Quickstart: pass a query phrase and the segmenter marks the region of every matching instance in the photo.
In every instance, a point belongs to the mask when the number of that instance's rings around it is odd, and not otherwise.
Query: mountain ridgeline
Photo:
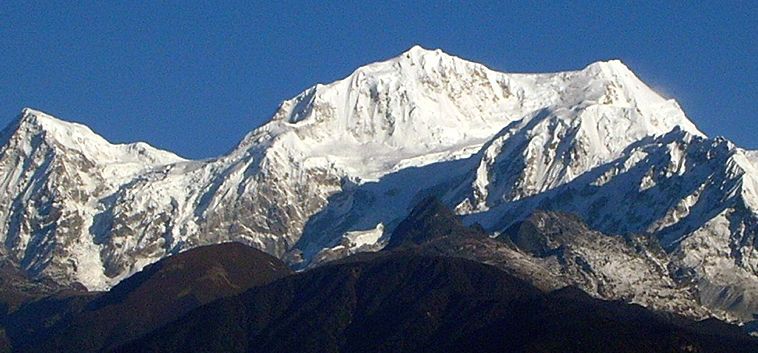
[[[268,122],[250,132],[228,154],[196,162],[142,143],[111,144],[85,126],[64,121],[28,107],[0,135],[0,233],[3,258],[25,275],[54,287],[84,286],[91,290],[123,290],[116,285],[160,259],[205,245],[237,241],[261,250],[297,269],[309,269],[362,252],[410,249],[431,256],[456,256],[490,264],[545,291],[577,286],[595,298],[623,301],[699,319],[713,317],[737,323],[749,323],[758,309],[758,152],[740,148],[724,138],[709,138],[697,129],[674,100],[660,97],[619,60],[592,63],[581,70],[542,74],[502,73],[442,52],[414,47],[394,58],[361,67],[344,79],[328,84],[318,84],[283,102]]]

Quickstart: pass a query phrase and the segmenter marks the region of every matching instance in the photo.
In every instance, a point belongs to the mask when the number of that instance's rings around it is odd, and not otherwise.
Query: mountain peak
[[[60,137],[59,135],[64,134],[70,136],[76,134],[83,135],[89,138],[95,136],[100,137],[88,127],[78,123],[66,121],[57,118],[40,110],[27,107],[22,109],[17,121],[18,126],[27,125],[31,127],[36,131],[45,131]]]
[[[40,110],[34,108],[28,107],[24,107],[21,111],[20,115],[20,119],[22,120],[31,119],[36,119],[37,116],[43,116],[49,119],[52,119],[60,121],[60,119],[54,118],[48,114]]]
[[[628,94],[630,99],[642,99],[648,103],[665,99],[647,85],[624,63],[618,59],[603,61],[597,61],[590,64],[580,71],[589,77],[602,82],[606,82],[615,86]]]
[[[157,149],[146,143],[140,142],[125,144],[113,144],[83,124],[63,120],[37,109],[25,107],[14,122],[8,125],[0,134],[0,147],[6,145],[12,137],[16,136],[19,146],[27,146],[33,138],[40,138],[49,143],[80,152],[97,160],[108,163],[123,161],[132,161],[144,158],[150,164],[166,164],[185,160],[175,154]]]
[[[446,237],[484,237],[486,235],[478,229],[465,226],[458,215],[457,215],[445,205],[436,196],[428,196],[421,201],[413,208],[408,217],[401,221],[393,233],[386,248],[391,249],[406,245],[416,244],[416,245],[439,238]]]
[[[19,146],[28,146],[35,139],[42,141],[52,142],[70,148],[78,149],[78,145],[82,143],[99,144],[109,143],[85,125],[61,120],[37,109],[26,107],[21,112],[14,121],[4,128],[0,135],[0,146],[5,146],[13,140]]]
[[[415,45],[410,48],[399,55],[397,58],[402,59],[409,59],[413,61],[418,61],[424,57],[429,56],[438,56],[453,57],[439,49],[427,49],[419,45]]]
[[[619,59],[612,59],[608,60],[602,60],[594,62],[588,65],[584,70],[603,70],[617,72],[631,72],[628,66]]]
[[[52,118],[49,114],[37,109],[29,107],[23,107],[17,119],[21,121],[36,121],[38,118],[38,116],[42,116]]]
[[[440,50],[439,49],[433,50],[427,49],[417,44],[411,47],[407,50],[402,53],[401,56],[405,55],[406,56],[418,56],[433,52],[435,51],[440,52]]]
[[[672,126],[681,125],[685,130],[700,133],[675,102],[661,97],[643,82],[620,60],[599,61],[579,70],[548,74],[513,74],[491,70],[484,65],[447,54],[438,49],[432,50],[416,45],[391,59],[362,66],[343,79],[328,84],[316,85],[282,104],[270,124],[246,137],[236,150],[245,151],[259,136],[282,135],[295,130],[296,139],[279,138],[289,144],[306,144],[309,156],[334,160],[339,168],[340,160],[350,161],[346,168],[355,169],[355,160],[361,160],[361,179],[375,179],[399,164],[409,166],[404,160],[420,161],[425,154],[441,153],[461,158],[471,154],[459,151],[473,151],[510,124],[545,110],[562,113],[562,121],[575,120],[569,125],[585,120],[584,125],[602,125],[599,138],[614,133],[609,139],[626,143],[641,136],[658,135],[670,131]]]
[[[475,62],[469,61],[449,54],[439,49],[428,49],[419,45],[415,45],[394,57],[362,66],[355,70],[351,76],[366,74],[375,76],[397,75],[411,79],[419,75],[425,75],[432,74],[444,67],[447,69],[454,68],[457,70],[462,70],[469,66],[483,66]]]

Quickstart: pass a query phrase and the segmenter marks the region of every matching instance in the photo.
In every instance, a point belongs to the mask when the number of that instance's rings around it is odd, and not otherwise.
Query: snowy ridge
[[[49,267],[68,266],[80,269],[73,279],[66,274],[52,273],[50,277],[63,282],[75,281],[88,282],[93,286],[102,286],[102,265],[97,254],[98,249],[88,231],[98,207],[99,200],[113,192],[123,183],[163,165],[179,162],[184,160],[173,154],[155,149],[144,143],[112,145],[83,125],[61,121],[44,113],[27,108],[2,134],[3,145],[0,149],[0,215],[3,221],[0,225],[0,239],[25,268],[33,273],[43,272]]]
[[[497,155],[492,164],[484,153],[478,167],[448,198],[461,211],[469,222],[477,222],[496,233],[500,233],[538,209],[556,210],[577,214],[593,228],[609,234],[644,234],[654,237],[671,255],[669,265],[683,272],[699,294],[698,300],[723,317],[738,320],[750,320],[758,308],[758,299],[754,294],[758,288],[758,245],[756,241],[758,214],[755,208],[755,172],[747,162],[744,151],[724,139],[709,139],[676,128],[666,135],[641,139],[627,147],[617,158],[591,168],[570,181],[545,187],[544,179],[523,178],[520,168],[510,168],[525,152],[508,152],[510,157]],[[476,188],[481,185],[481,174],[489,175],[493,183],[484,184],[484,194]],[[499,196],[475,199],[482,194]],[[485,206],[472,209],[471,204]],[[460,190],[470,190],[462,194]]]
[[[127,144],[112,144],[82,124],[62,121],[43,112],[28,108],[24,108],[18,119],[9,126],[0,136],[11,138],[14,133],[17,139],[23,139],[21,147],[25,153],[30,153],[32,149],[31,143],[33,139],[32,135],[37,135],[46,142],[56,144],[64,149],[79,152],[85,159],[102,164],[104,168],[108,168],[106,175],[113,178],[126,179],[156,166],[178,162],[184,159],[172,153],[157,149],[143,142]],[[23,137],[19,134],[29,134]],[[8,142],[2,141],[4,146]]]
[[[675,102],[665,100],[647,88],[625,67],[618,61],[591,65],[581,73],[599,74],[602,79],[585,81],[587,76],[581,76],[579,87],[567,87],[565,91],[579,90],[588,100],[576,103],[574,99],[546,107],[508,126],[492,139],[482,151],[482,157],[473,185],[474,194],[457,208],[461,213],[487,209],[491,204],[512,201],[546,191],[568,182],[594,168],[619,157],[629,145],[646,137],[660,136],[676,129],[687,131],[697,136],[704,136],[684,115]],[[510,165],[504,175],[499,174],[503,168],[492,174],[487,171],[501,161]],[[487,190],[495,179],[499,189]],[[501,200],[489,199],[493,196],[505,198]],[[607,76],[611,81],[603,81]]]
[[[743,321],[758,308],[758,300],[749,295],[758,282],[756,239],[758,200],[758,152],[741,150],[726,140],[705,137],[674,102],[655,93],[618,60],[594,63],[580,70],[541,74],[501,73],[437,50],[414,47],[394,58],[362,67],[340,81],[316,85],[283,102],[271,120],[248,134],[228,155],[193,162],[143,144],[112,145],[83,125],[64,122],[29,108],[0,135],[0,229],[7,252],[30,274],[51,277],[62,283],[80,282],[92,289],[105,289],[157,259],[203,244],[238,240],[274,254],[301,268],[360,251],[381,249],[397,223],[425,194],[437,193],[469,222],[479,222],[495,237],[540,208],[577,214],[593,228],[608,234],[642,234],[656,240],[667,250],[669,264],[687,275],[700,299],[716,312],[725,308],[738,308],[722,315]],[[720,289],[728,292],[727,300],[718,296]],[[612,276],[613,263],[605,275]]]

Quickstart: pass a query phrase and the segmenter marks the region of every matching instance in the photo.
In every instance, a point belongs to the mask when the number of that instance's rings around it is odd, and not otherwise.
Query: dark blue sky
[[[757,119],[758,1],[693,6],[686,4],[630,5],[619,2],[580,2],[585,5],[548,3],[513,6],[481,2],[388,2],[347,7],[338,3],[296,2],[251,5],[249,1],[215,3],[196,1],[156,2],[63,2],[54,7],[46,2],[28,4],[17,1],[0,2],[0,125],[6,125],[25,106],[35,107],[65,119],[83,122],[114,143],[142,140],[187,157],[210,157],[230,150],[243,135],[269,118],[281,101],[318,82],[332,82],[362,65],[397,55],[414,44],[446,51],[501,71],[522,72],[556,71],[582,68],[593,61],[620,58],[645,81],[664,95],[676,98],[693,121],[708,135],[724,135],[743,147],[758,148]]]

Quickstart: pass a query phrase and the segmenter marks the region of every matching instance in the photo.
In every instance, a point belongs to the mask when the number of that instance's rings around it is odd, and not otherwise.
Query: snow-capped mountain
[[[44,273],[61,282],[79,281],[92,287],[84,278],[98,278],[102,273],[102,263],[97,255],[100,248],[90,229],[97,218],[97,209],[102,199],[109,197],[123,185],[161,165],[183,161],[180,157],[142,143],[119,145],[112,145],[83,125],[63,122],[38,111],[24,109],[19,118],[0,133],[0,213],[3,221],[0,225],[0,236],[5,247],[25,269],[34,274]],[[59,269],[74,270],[64,273]]]
[[[639,233],[658,240],[667,251],[669,264],[679,270],[705,306],[731,310],[733,317],[745,322],[758,306],[758,165],[758,152],[745,151],[722,139],[709,139],[700,132],[673,100],[665,99],[646,86],[620,61],[597,62],[577,71],[542,74],[500,73],[442,52],[415,47],[397,57],[359,68],[346,78],[327,85],[318,84],[282,104],[270,121],[249,133],[230,153],[210,160],[189,161],[143,144],[112,145],[81,125],[64,122],[29,108],[0,135],[0,236],[7,251],[29,273],[102,290],[162,257],[199,245],[234,240],[244,242],[287,260],[295,267],[305,267],[362,250],[380,250],[395,227],[418,200],[431,193],[438,194],[469,223],[480,222],[494,237],[539,209],[574,212],[592,227],[607,234]]]

